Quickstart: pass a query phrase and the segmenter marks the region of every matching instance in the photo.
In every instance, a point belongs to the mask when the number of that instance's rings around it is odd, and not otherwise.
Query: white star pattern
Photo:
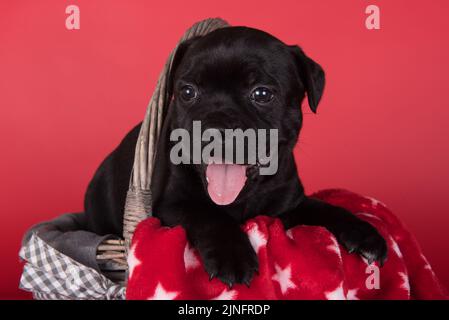
[[[184,254],[184,258],[185,270],[187,271],[191,269],[193,269],[201,265],[199,261],[195,255],[194,250],[194,248],[190,247],[189,243],[187,243],[185,247]]]
[[[212,300],[233,300],[236,298],[237,292],[234,290],[230,290],[224,289],[219,295],[211,299]]]
[[[385,207],[387,206],[382,202],[374,198],[366,196],[365,198],[371,201],[371,204],[375,207],[377,207],[379,204]]]
[[[286,236],[291,239],[294,240],[293,233],[292,235],[292,230],[290,229],[286,231]]]
[[[258,228],[256,224],[255,226],[251,228],[248,232],[248,236],[251,244],[256,253],[258,253],[261,247],[266,245],[267,244],[267,240],[264,234],[261,233]]]
[[[135,254],[135,250],[137,246],[137,241],[131,248],[129,251],[128,257],[127,261],[129,270],[129,278],[130,280],[132,276],[135,268],[136,267],[138,266],[143,262],[137,258]]]
[[[163,287],[160,282],[159,282],[156,288],[153,296],[148,298],[147,300],[172,300],[180,293],[176,292],[172,292],[166,291]]]
[[[393,250],[397,255],[399,258],[403,258],[402,252],[401,252],[399,247],[396,241],[391,237],[390,236],[390,240],[392,244],[391,245],[391,246]]]
[[[407,291],[409,294],[410,292],[410,287],[409,280],[407,274],[403,272],[399,272],[399,276],[401,277],[402,281],[400,287]]]
[[[343,282],[341,282],[337,287],[337,288],[332,291],[326,292],[325,293],[326,299],[329,300],[347,300],[347,299],[344,292],[343,286]]]
[[[425,269],[432,271],[433,274],[433,271],[430,265],[431,264],[427,264],[424,266],[424,270]]]
[[[279,282],[280,287],[282,294],[285,294],[289,289],[296,288],[296,286],[291,280],[291,265],[289,264],[286,268],[282,269],[281,267],[276,264],[275,265],[276,273],[273,275],[272,280]]]
[[[349,289],[347,293],[347,300],[359,300],[359,298],[357,296],[358,289],[356,288],[354,289]]]
[[[342,258],[340,250],[339,245],[336,239],[332,234],[330,237],[330,239],[332,242],[332,244],[328,245],[326,248],[331,251],[336,253],[338,255],[340,262],[342,259]]]

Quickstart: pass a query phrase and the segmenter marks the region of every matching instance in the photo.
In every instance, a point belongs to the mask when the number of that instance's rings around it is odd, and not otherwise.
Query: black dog
[[[258,267],[258,259],[246,235],[239,227],[242,222],[258,215],[277,215],[287,229],[300,224],[326,227],[349,252],[356,252],[371,261],[377,260],[382,264],[386,258],[387,252],[386,242],[374,228],[344,209],[305,196],[297,171],[292,151],[297,140],[302,124],[301,103],[306,93],[310,107],[315,112],[323,92],[325,80],[323,69],[296,46],[288,46],[265,32],[243,27],[230,27],[215,31],[205,36],[186,41],[180,47],[175,58],[170,82],[173,99],[167,109],[165,122],[158,145],[152,185],[153,199],[153,213],[167,226],[181,225],[185,228],[189,241],[198,249],[210,278],[217,277],[227,284],[242,283],[249,284]],[[210,188],[210,170],[207,164],[173,164],[169,157],[170,151],[174,144],[170,139],[170,131],[183,127],[191,132],[193,121],[201,121],[203,128],[232,129],[277,129],[279,138],[278,145],[278,171],[273,175],[261,175],[257,173],[258,166],[245,166],[247,181],[220,201]],[[100,234],[113,233],[121,236],[124,203],[131,172],[139,125],[128,134],[119,146],[100,166],[88,188],[85,201],[85,207],[89,220],[89,229]],[[230,167],[221,173],[221,177],[232,174]],[[219,181],[225,190],[227,183]],[[235,175],[242,174],[240,168]]]

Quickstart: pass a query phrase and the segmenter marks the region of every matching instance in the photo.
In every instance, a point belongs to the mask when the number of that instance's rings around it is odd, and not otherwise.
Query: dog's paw
[[[231,287],[235,284],[246,284],[248,287],[255,273],[258,273],[258,258],[251,245],[248,239],[244,238],[239,241],[232,240],[225,243],[216,244],[208,248],[203,255],[204,266],[209,275],[210,279],[217,278],[230,287]]]
[[[360,220],[349,225],[345,225],[343,229],[338,232],[337,239],[346,249],[350,253],[357,253],[366,259],[370,265],[373,261],[376,261],[382,266],[387,258],[387,244],[385,240],[372,225],[367,222]]]

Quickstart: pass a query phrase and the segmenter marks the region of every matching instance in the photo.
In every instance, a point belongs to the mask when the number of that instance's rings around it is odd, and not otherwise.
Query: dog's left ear
[[[305,87],[308,99],[309,106],[315,114],[323,93],[325,85],[325,75],[324,71],[320,65],[305,55],[302,49],[297,46],[289,46],[290,49],[295,58],[298,69],[298,73]]]
[[[188,49],[192,44],[194,42],[201,37],[197,36],[188,40],[186,40],[180,43],[176,49],[170,68],[170,71],[168,76],[167,93],[170,98],[171,98],[173,94],[174,84],[174,78],[177,70],[182,60]]]

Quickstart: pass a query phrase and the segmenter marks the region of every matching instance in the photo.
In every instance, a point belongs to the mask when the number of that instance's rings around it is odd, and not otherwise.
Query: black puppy
[[[228,27],[183,43],[176,54],[170,81],[170,90],[174,97],[167,109],[165,122],[158,145],[152,185],[154,214],[166,226],[180,225],[185,228],[189,241],[198,249],[210,278],[217,277],[227,284],[242,283],[249,284],[258,267],[258,259],[246,235],[239,229],[242,222],[258,215],[271,215],[280,218],[286,229],[302,224],[326,227],[348,251],[357,253],[372,261],[384,262],[387,254],[386,242],[373,227],[344,209],[305,196],[297,171],[292,152],[302,125],[301,103],[306,93],[310,107],[315,112],[323,92],[325,80],[323,69],[296,46],[288,46],[265,32],[243,27]],[[218,169],[206,164],[172,164],[170,152],[176,142],[170,141],[170,133],[175,129],[184,128],[191,132],[193,121],[201,121],[202,129],[278,129],[278,171],[273,175],[258,175],[258,166],[228,164]],[[111,233],[121,235],[124,203],[129,181],[140,124],[128,134],[119,146],[101,165],[90,184],[86,194],[85,205],[91,230],[100,234]],[[222,189],[218,195],[214,189],[218,183]]]

